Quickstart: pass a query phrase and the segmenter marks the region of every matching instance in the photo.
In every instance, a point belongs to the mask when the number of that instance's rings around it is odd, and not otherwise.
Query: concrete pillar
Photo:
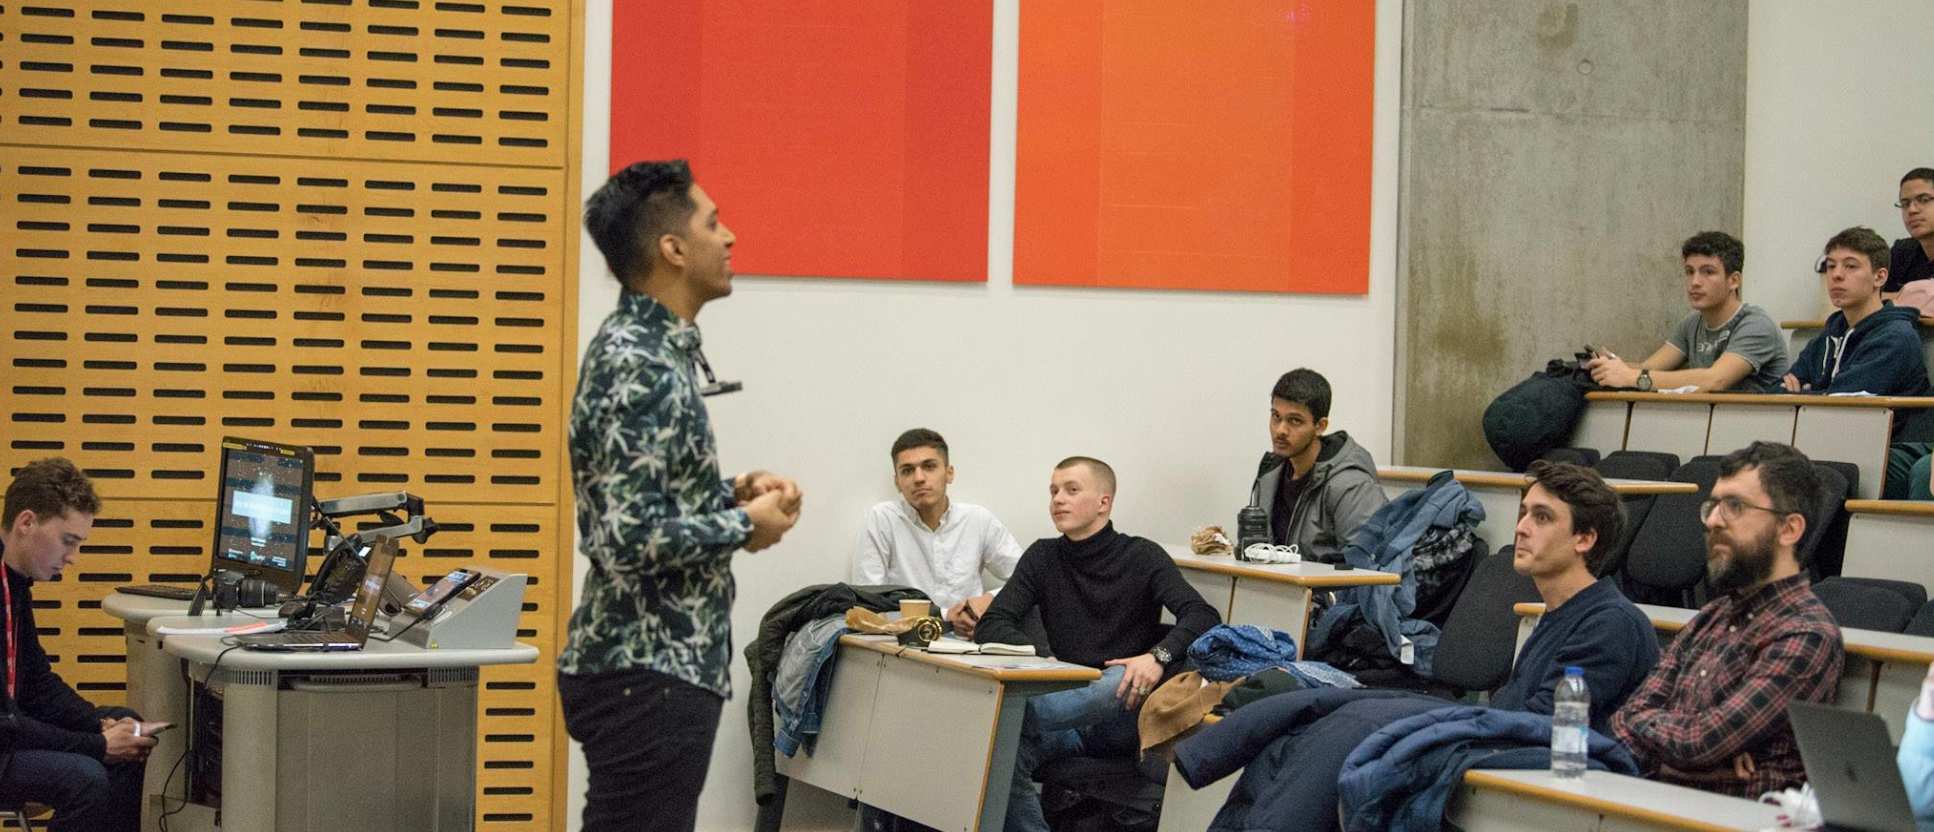
[[[1403,98],[1396,437],[1397,457],[1405,464],[1500,468],[1483,440],[1480,415],[1492,398],[1554,357],[1568,356],[1589,342],[1628,357],[1645,357],[1662,344],[1670,326],[1687,312],[1677,247],[1684,238],[1706,228],[1741,235],[1747,28],[1747,0],[1591,0],[1412,0],[1406,4]],[[1753,301],[1754,257],[1747,251],[1744,293]]]

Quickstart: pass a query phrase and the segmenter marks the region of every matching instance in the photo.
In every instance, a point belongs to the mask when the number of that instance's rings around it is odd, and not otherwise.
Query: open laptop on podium
[[[367,566],[347,615],[344,630],[284,632],[237,637],[237,643],[249,649],[280,652],[333,651],[347,651],[360,650],[365,646],[371,626],[379,609],[384,587],[391,572],[398,545],[394,538],[382,537],[375,542],[367,558]]]

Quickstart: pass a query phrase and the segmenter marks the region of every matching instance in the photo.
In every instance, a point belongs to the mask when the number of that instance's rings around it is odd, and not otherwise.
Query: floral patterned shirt
[[[647,295],[626,291],[587,348],[572,408],[569,437],[580,548],[591,565],[557,665],[561,673],[592,674],[631,669],[655,670],[729,698],[730,607],[736,592],[729,561],[753,528],[747,513],[736,505],[731,482],[720,477],[715,440],[694,372],[700,332]]]

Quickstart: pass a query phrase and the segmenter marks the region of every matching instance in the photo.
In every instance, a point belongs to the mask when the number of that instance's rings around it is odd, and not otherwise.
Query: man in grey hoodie
[[[1271,541],[1279,545],[1296,545],[1305,559],[1336,563],[1353,532],[1388,501],[1377,479],[1375,462],[1370,453],[1341,431],[1326,435],[1331,399],[1331,386],[1320,373],[1301,367],[1279,377],[1272,391],[1269,421],[1272,450],[1264,456],[1252,490],[1252,498],[1268,515]]]

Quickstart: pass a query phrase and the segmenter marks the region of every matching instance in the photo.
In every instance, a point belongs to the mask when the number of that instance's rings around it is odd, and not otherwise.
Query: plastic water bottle
[[[1580,667],[1568,666],[1554,693],[1554,702],[1551,741],[1551,761],[1553,775],[1560,778],[1581,778],[1587,767],[1587,738],[1589,729],[1590,695]]]

